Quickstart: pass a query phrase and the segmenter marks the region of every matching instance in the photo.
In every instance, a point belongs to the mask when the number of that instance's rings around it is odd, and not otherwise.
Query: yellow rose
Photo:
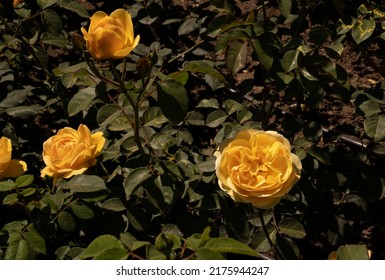
[[[27,170],[27,166],[25,162],[20,160],[11,159],[12,157],[12,147],[11,140],[5,137],[1,137],[0,140],[0,179],[5,178],[12,177],[16,177],[20,176]]]
[[[123,58],[129,54],[139,43],[140,36],[138,35],[134,38],[133,24],[132,22],[131,15],[125,9],[117,9],[109,16],[105,13],[101,11],[96,12],[90,19],[90,25],[88,31],[88,33],[84,27],[81,28],[86,44],[87,48],[92,56],[96,59]]]
[[[216,159],[215,166],[220,188],[230,195],[233,200],[237,202],[251,203],[256,207],[263,209],[271,208],[276,205],[285,194],[289,192],[292,187],[300,178],[300,172],[302,165],[298,157],[291,153],[291,147],[289,141],[281,135],[273,131],[261,131],[250,129],[238,133],[232,140],[228,140],[223,142],[215,153]]]
[[[53,136],[43,143],[43,159],[46,165],[46,167],[42,170],[41,175],[43,177],[47,175],[53,177],[55,184],[59,178],[69,178],[75,175],[84,173],[88,168],[96,164],[96,159],[103,147],[105,142],[105,139],[102,132],[91,133],[87,126],[81,124],[78,128],[78,130],[68,127],[59,130],[57,134]]]

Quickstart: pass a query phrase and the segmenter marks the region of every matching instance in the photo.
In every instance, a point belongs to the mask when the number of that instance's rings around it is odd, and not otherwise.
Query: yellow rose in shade
[[[43,177],[47,175],[54,178],[54,182],[55,184],[59,178],[69,178],[75,175],[84,173],[88,168],[96,164],[96,158],[101,151],[105,143],[105,139],[102,132],[97,132],[92,134],[87,126],[81,124],[77,130],[67,127],[59,130],[57,134],[53,136],[43,143],[43,159],[46,165],[46,167],[42,170],[41,175]]]
[[[90,25],[88,31],[83,27],[81,29],[88,49],[92,57],[96,59],[122,58],[128,55],[138,44],[140,39],[138,34],[134,39],[134,33],[132,20],[129,12],[124,9],[117,9],[108,16],[107,14],[101,11],[96,12],[90,19]]]
[[[1,137],[0,140],[0,179],[12,177],[16,177],[20,176],[27,170],[27,166],[25,162],[20,160],[12,159],[12,147],[11,140],[6,137]]]
[[[273,131],[261,131],[250,129],[238,133],[233,139],[224,141],[215,153],[216,159],[215,166],[220,188],[227,193],[236,202],[250,203],[256,207],[263,209],[273,208],[285,194],[289,192],[293,185],[299,180],[302,167],[301,161],[295,154],[291,153],[291,147],[289,141],[281,135]]]

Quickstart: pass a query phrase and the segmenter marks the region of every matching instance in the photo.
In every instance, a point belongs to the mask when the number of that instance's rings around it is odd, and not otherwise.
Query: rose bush
[[[290,151],[291,147],[289,141],[281,135],[273,131],[260,131],[250,129],[238,133],[232,140],[224,141],[215,154],[216,158],[216,174],[218,178],[220,188],[229,194],[232,199],[237,202],[241,202],[250,203],[259,208],[266,209],[275,206],[284,195],[289,192],[292,187],[300,178],[301,162],[297,156]]]
[[[104,147],[105,139],[102,132],[97,132],[92,134],[87,126],[81,124],[76,131],[68,126],[60,130],[53,136],[43,143],[43,159],[46,166],[41,172],[41,176],[50,176],[54,178],[54,182],[61,178],[69,178],[75,175],[84,173],[88,168],[96,164],[96,158]]]
[[[12,147],[11,140],[6,137],[1,137],[0,140],[0,179],[4,178],[13,177],[17,177],[21,175],[27,170],[27,166],[25,162],[20,160],[12,159]]]
[[[131,16],[125,9],[117,9],[108,16],[107,14],[101,11],[96,12],[90,19],[90,25],[88,31],[83,27],[81,28],[86,44],[88,50],[92,57],[96,59],[122,58],[128,55],[138,44],[140,39],[139,34],[134,38],[133,24],[132,21]]]

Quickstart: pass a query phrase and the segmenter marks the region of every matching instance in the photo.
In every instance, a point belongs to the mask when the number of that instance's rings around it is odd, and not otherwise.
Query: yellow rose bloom
[[[0,140],[0,179],[12,177],[16,177],[20,176],[27,170],[27,166],[25,162],[20,160],[11,159],[12,157],[12,147],[11,140],[6,137],[1,137]]]
[[[215,165],[219,186],[224,191],[236,202],[250,203],[256,207],[266,209],[274,207],[284,195],[288,193],[294,184],[299,180],[302,167],[301,161],[295,154],[291,153],[291,147],[289,141],[281,135],[274,131],[261,131],[250,129],[238,133],[235,138],[223,142],[215,153],[216,159]]]
[[[122,58],[128,55],[138,44],[140,39],[139,34],[134,38],[133,24],[130,13],[124,9],[117,9],[109,16],[105,13],[101,11],[96,12],[90,19],[90,25],[88,31],[83,27],[81,28],[86,44],[87,48],[91,55],[96,59]]]
[[[54,184],[61,178],[69,178],[75,175],[84,173],[88,168],[96,164],[96,158],[100,153],[105,143],[105,139],[102,132],[97,132],[92,134],[87,126],[81,124],[76,131],[75,129],[68,127],[59,130],[57,134],[51,137],[43,143],[43,159],[46,166],[41,172],[41,176],[50,176],[54,178]]]

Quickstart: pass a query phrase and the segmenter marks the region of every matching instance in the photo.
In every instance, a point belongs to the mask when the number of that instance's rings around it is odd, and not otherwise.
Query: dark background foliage
[[[162,0],[112,1],[30,0],[13,9],[11,1],[3,1],[1,9],[0,42],[0,135],[10,138],[13,144],[13,157],[28,162],[28,172],[20,179],[2,181],[0,185],[0,258],[20,258],[66,259],[81,258],[199,258],[247,258],[326,259],[331,252],[339,250],[339,258],[365,258],[368,248],[374,259],[383,259],[385,251],[384,221],[384,148],[385,126],[384,113],[384,53],[385,3],[381,1],[336,1],[332,0],[250,1],[231,0],[193,1]],[[294,152],[301,158],[303,167],[301,180],[271,213],[233,202],[217,185],[213,153],[223,139],[233,136],[236,131],[246,127],[278,131],[290,140]],[[126,87],[133,98],[137,98],[143,75],[137,61],[145,58],[152,68],[146,90],[148,94],[140,109],[140,142],[144,149],[143,153],[138,150],[135,134],[126,117],[135,115],[121,91],[94,76],[84,61],[89,58],[79,42],[80,27],[89,25],[88,17],[98,10],[110,13],[118,8],[127,8],[132,15],[135,33],[141,36],[140,45],[127,57]],[[82,175],[53,186],[49,179],[39,177],[44,166],[41,156],[43,142],[64,126],[76,127],[81,123],[104,132],[107,142],[98,164]],[[98,66],[104,76],[114,78],[107,62]],[[113,61],[113,65],[122,73],[122,61]],[[105,250],[97,251],[98,241]],[[347,251],[345,245],[355,245]]]

